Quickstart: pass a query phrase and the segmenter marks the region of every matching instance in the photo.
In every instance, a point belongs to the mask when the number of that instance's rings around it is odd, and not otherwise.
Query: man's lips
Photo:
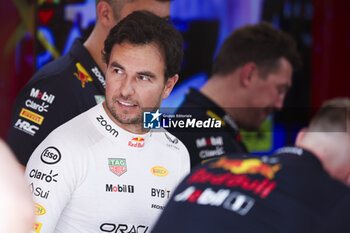
[[[123,101],[118,100],[116,101],[121,107],[128,108],[132,108],[138,106],[136,104],[130,103]]]

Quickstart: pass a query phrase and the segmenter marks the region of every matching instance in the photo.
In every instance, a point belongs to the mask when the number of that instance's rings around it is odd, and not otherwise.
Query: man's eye
[[[119,69],[120,68],[116,68],[115,67],[114,72],[118,74],[123,74],[123,70]]]
[[[289,88],[283,87],[279,87],[278,86],[277,91],[279,95],[283,95],[287,93],[288,89]]]
[[[149,77],[148,76],[140,75],[139,78],[140,79],[143,81],[148,81],[149,79]]]

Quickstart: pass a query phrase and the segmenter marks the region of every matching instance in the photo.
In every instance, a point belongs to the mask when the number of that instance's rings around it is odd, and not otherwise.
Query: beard
[[[120,108],[118,113],[117,105],[118,99],[121,100],[129,101],[128,97],[127,99],[122,97],[118,98],[115,95],[114,97],[113,95],[111,103],[107,98],[106,100],[106,104],[107,108],[115,120],[122,124],[135,125],[142,125],[143,123],[143,112],[146,111],[156,111],[160,106],[161,100],[160,95],[157,102],[155,106],[143,109],[138,102],[134,101],[132,101],[137,107],[137,111],[133,113],[131,113],[127,110],[121,110]]]

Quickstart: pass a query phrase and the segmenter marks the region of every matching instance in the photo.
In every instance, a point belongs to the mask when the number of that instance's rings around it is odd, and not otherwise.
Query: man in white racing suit
[[[61,232],[67,233],[82,232],[135,232],[139,233],[150,232],[152,226],[178,183],[189,171],[190,165],[188,151],[181,142],[163,129],[155,131],[143,128],[143,112],[146,108],[155,111],[159,108],[162,99],[168,96],[177,80],[183,54],[181,34],[163,19],[148,12],[138,11],[129,15],[111,30],[105,42],[103,58],[107,65],[106,76],[106,101],[67,122],[52,132],[36,149],[29,160],[26,171],[36,206],[36,219],[32,232],[42,233]],[[154,119],[158,114],[154,113]]]

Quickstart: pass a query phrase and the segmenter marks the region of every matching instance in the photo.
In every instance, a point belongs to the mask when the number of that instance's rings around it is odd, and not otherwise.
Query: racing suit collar
[[[277,150],[275,154],[277,155],[284,154],[291,154],[296,155],[311,163],[315,166],[319,168],[324,170],[321,162],[313,153],[305,149],[297,147],[291,146],[286,146],[288,147],[283,147]]]
[[[120,127],[111,120],[105,111],[103,107],[102,102],[95,107],[97,110],[92,112],[91,118],[94,124],[103,135],[114,142],[117,142],[135,149],[141,149],[147,146],[152,138],[153,131],[152,130],[144,134],[135,134],[128,131]]]

